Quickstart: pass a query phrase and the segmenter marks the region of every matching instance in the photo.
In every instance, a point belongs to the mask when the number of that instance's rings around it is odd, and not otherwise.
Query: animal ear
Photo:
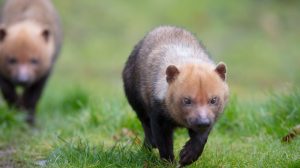
[[[226,65],[222,62],[218,63],[218,64],[215,69],[215,70],[219,76],[220,76],[223,81],[225,81],[226,77]]]
[[[0,28],[0,42],[3,42],[7,34],[5,29],[4,28]]]
[[[44,29],[42,32],[42,36],[46,42],[48,42],[50,35],[50,31],[48,29]]]
[[[179,71],[177,67],[173,65],[169,65],[166,70],[166,75],[167,75],[166,79],[169,84],[173,82],[177,77],[179,73]]]

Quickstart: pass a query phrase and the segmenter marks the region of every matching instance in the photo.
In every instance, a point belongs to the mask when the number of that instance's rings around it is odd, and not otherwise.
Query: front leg
[[[41,95],[47,79],[48,75],[46,75],[38,81],[32,85],[26,88],[25,89],[22,98],[22,105],[28,113],[26,120],[29,124],[33,125],[35,121],[35,112],[37,103]]]
[[[18,104],[18,97],[16,92],[15,87],[11,82],[7,81],[0,77],[0,85],[1,91],[3,95],[4,100],[6,101],[9,107],[16,107]]]
[[[160,115],[155,115],[151,116],[151,127],[153,138],[157,148],[158,148],[161,159],[164,159],[171,162],[174,160],[173,145],[173,132],[174,128],[170,122],[162,116]]]
[[[207,141],[210,130],[211,129],[208,129],[204,132],[196,132],[190,129],[189,128],[189,133],[190,139],[185,145],[183,149],[181,150],[180,155],[180,164],[181,166],[185,166],[190,164],[197,160],[198,158],[202,153],[205,145]]]

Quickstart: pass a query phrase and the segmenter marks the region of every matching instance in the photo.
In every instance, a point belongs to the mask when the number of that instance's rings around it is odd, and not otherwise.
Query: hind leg
[[[135,111],[142,125],[144,132],[145,137],[144,142],[144,147],[148,148],[149,149],[156,147],[156,146],[153,140],[151,127],[150,123],[150,119],[147,113],[146,108],[144,104],[141,100],[143,100],[139,97],[141,97],[135,89],[131,89],[135,87],[130,87],[125,84],[125,93],[129,103],[134,111]]]
[[[144,147],[148,149],[155,148],[156,146],[153,139],[151,127],[150,119],[147,113],[144,109],[145,109],[141,102],[140,102],[136,99],[133,101],[129,101],[133,109],[136,113],[142,125],[144,132],[145,139],[144,140]]]
[[[146,110],[147,108],[144,102],[139,90],[138,91],[139,85],[138,79],[139,80],[136,73],[138,70],[136,66],[136,58],[138,57],[138,53],[140,48],[143,42],[139,42],[135,47],[131,54],[130,55],[127,61],[125,68],[122,73],[122,76],[124,84],[124,90],[128,101],[131,106],[136,113],[138,117],[141,122],[144,132],[145,137],[144,142],[144,146],[149,149],[156,147],[156,146],[153,140],[151,127],[150,123],[150,119],[148,115]]]
[[[164,159],[168,161],[173,162],[174,161],[173,142],[173,136],[174,126],[163,116],[159,114],[162,114],[159,109],[155,109],[158,111],[156,112],[154,111],[151,116],[151,126],[153,137],[153,139],[157,146],[161,159]]]
[[[146,119],[142,120],[144,121],[141,120],[143,129],[144,129],[144,133],[145,137],[144,142],[144,147],[148,149],[156,148],[156,144],[154,143],[151,127],[150,123],[150,119],[148,118]]]

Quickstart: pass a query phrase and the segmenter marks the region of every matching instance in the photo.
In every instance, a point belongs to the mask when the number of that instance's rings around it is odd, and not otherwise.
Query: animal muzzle
[[[28,68],[24,67],[20,67],[14,81],[15,81],[16,84],[19,85],[25,86],[29,84],[30,84],[31,80]]]
[[[195,127],[199,129],[205,129],[210,127],[212,123],[208,118],[197,118],[194,124]]]
[[[208,118],[198,117],[199,118],[189,119],[188,122],[191,128],[195,129],[193,130],[197,130],[201,131],[206,129],[210,127],[212,127],[210,126],[214,123]]]

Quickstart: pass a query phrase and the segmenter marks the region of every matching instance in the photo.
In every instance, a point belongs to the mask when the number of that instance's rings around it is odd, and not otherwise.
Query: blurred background
[[[296,86],[300,83],[299,65],[300,61],[299,49],[300,39],[300,2],[295,0],[256,0],[250,1],[246,0],[236,1],[232,0],[224,1],[212,1],[208,0],[198,1],[161,0],[143,1],[134,0],[124,1],[120,0],[108,1],[90,0],[86,1],[78,0],[53,0],[61,16],[65,35],[65,40],[61,56],[57,64],[49,85],[54,86],[77,86],[86,88],[103,95],[121,94],[122,90],[121,72],[125,62],[133,47],[145,34],[153,28],[160,25],[174,25],[185,28],[196,34],[208,50],[216,62],[223,61],[228,65],[228,80],[232,93],[237,95],[240,100],[265,99],[266,92]]]
[[[37,126],[33,129],[27,126],[24,121],[25,114],[6,108],[4,101],[0,95],[0,167],[41,167],[47,163],[49,167],[166,167],[156,156],[139,151],[139,146],[142,142],[143,132],[140,123],[125,98],[122,85],[121,74],[124,64],[136,43],[149,31],[158,25],[173,25],[185,28],[198,36],[216,62],[223,61],[228,65],[228,80],[232,97],[223,116],[216,125],[201,159],[193,167],[254,167],[300,167],[299,150],[300,143],[299,139],[289,145],[283,144],[279,141],[300,121],[300,91],[299,87],[300,79],[300,1],[294,0],[221,0],[217,1],[207,0],[196,1],[188,0],[153,0],[149,1],[131,0],[113,0],[109,1],[99,0],[52,0],[61,17],[65,36],[63,49],[39,104],[37,116]],[[175,135],[175,148],[176,157],[188,137],[185,130],[179,130]],[[109,148],[116,144],[122,144],[124,148]]]

